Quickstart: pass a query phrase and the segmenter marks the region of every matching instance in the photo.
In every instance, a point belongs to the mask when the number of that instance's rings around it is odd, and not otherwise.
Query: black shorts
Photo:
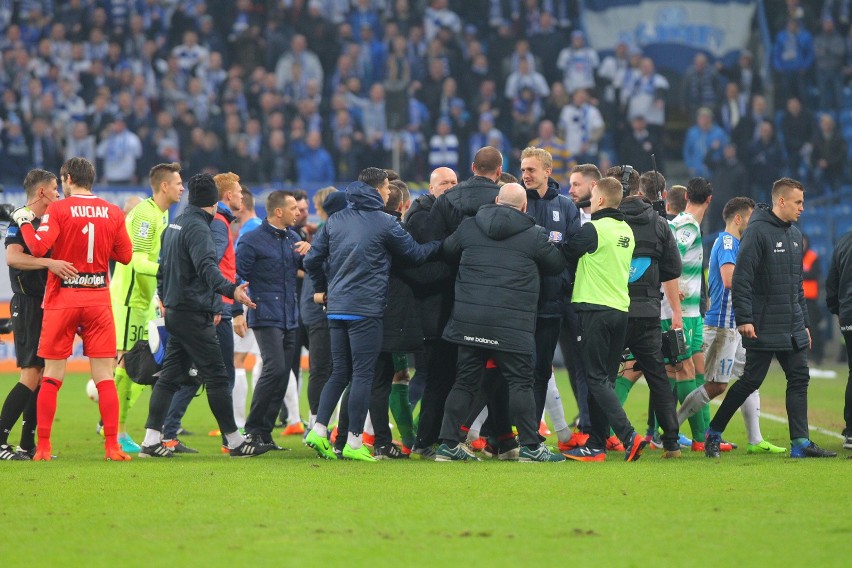
[[[42,306],[42,298],[19,294],[14,294],[10,303],[10,308],[17,364],[19,368],[36,367],[44,368],[45,360],[37,355],[42,326],[43,311]]]

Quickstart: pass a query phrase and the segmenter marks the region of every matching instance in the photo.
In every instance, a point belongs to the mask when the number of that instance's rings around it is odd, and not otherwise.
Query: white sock
[[[224,434],[229,449],[234,449],[238,447],[245,442],[245,438],[238,430],[233,432]]]
[[[548,383],[544,410],[553,425],[553,430],[557,433],[559,441],[566,442],[571,438],[571,432],[565,416],[564,409],[554,375],[552,373]]]
[[[351,449],[356,450],[360,449],[362,446],[362,435],[356,435],[351,432],[347,433],[347,443]]]
[[[694,390],[686,397],[678,410],[677,415],[679,425],[683,423],[703,408],[710,400],[709,396],[703,385]]]
[[[255,364],[252,369],[252,389],[254,390],[255,387],[262,371],[262,359],[259,354],[254,357],[256,357]]]
[[[150,447],[160,443],[161,439],[161,432],[156,430],[150,429],[146,429],[145,437],[142,445]]]
[[[288,411],[287,425],[293,425],[301,422],[301,419],[299,405],[299,394],[295,375],[290,371],[289,380],[284,399],[284,403]]]
[[[374,430],[371,418],[369,411],[368,412],[366,416],[366,417],[364,426],[363,431],[370,435],[374,435]]]
[[[309,417],[308,429],[312,429],[314,425],[316,422],[317,415],[315,414],[310,414]]]
[[[481,411],[473,422],[469,430],[467,438],[470,441],[474,441],[480,437],[481,429],[483,424],[488,416],[488,409],[486,405]]]
[[[740,408],[745,424],[749,444],[759,444],[763,439],[759,424],[760,412],[760,398],[759,391],[756,390],[745,400]]]
[[[321,424],[317,422],[313,425],[312,430],[320,436],[325,438],[328,437],[328,430],[327,425]]]
[[[238,428],[244,428],[246,420],[246,407],[248,388],[246,373],[245,368],[239,368],[235,370],[235,381],[234,388],[232,393],[235,421]]]

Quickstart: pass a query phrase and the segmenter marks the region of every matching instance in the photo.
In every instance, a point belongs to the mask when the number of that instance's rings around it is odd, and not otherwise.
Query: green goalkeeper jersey
[[[684,296],[681,303],[683,317],[700,317],[701,288],[702,284],[701,272],[703,268],[703,248],[700,227],[693,215],[682,212],[669,222],[670,227],[674,235],[682,260],[682,274],[679,280],[679,287]]]
[[[129,265],[116,264],[110,285],[110,291],[113,305],[122,305],[134,308],[146,309],[151,307],[157,284],[156,277],[159,267],[158,263],[161,245],[161,236],[168,224],[168,210],[162,211],[152,198],[148,198],[133,208],[126,218],[126,228],[131,239],[133,255]]]

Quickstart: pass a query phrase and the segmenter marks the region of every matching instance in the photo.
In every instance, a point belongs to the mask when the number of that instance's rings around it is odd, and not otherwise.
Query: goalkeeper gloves
[[[19,227],[25,223],[30,223],[35,219],[35,215],[29,207],[25,206],[17,209],[12,213],[12,218]]]

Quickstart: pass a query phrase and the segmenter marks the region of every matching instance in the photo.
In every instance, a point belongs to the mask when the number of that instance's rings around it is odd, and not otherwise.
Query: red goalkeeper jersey
[[[111,305],[109,290],[109,260],[113,259],[123,264],[130,262],[132,255],[132,245],[125,226],[124,214],[118,207],[93,195],[79,194],[49,204],[37,231],[30,224],[26,224],[20,229],[28,248],[35,257],[43,257],[51,250],[51,258],[68,261],[79,271],[77,276],[64,281],[49,271],[44,301],[44,308],[84,307],[94,305]]]

